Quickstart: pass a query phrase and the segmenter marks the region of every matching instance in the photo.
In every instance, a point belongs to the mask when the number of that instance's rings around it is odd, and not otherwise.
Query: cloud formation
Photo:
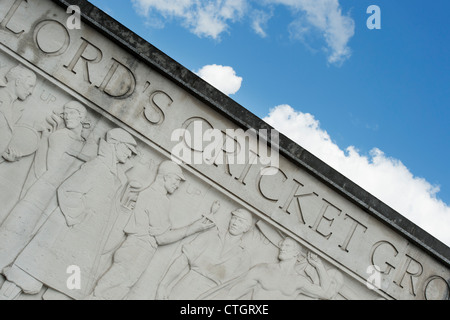
[[[207,65],[201,68],[201,69],[195,73],[204,80],[212,85],[227,95],[231,95],[237,93],[241,87],[243,79],[242,77],[237,76],[235,71],[232,67],[213,64],[214,65]]]
[[[268,21],[273,18],[275,7],[288,7],[294,18],[289,24],[288,30],[291,36],[304,42],[312,34],[318,35],[325,43],[324,49],[327,55],[327,59],[330,64],[340,65],[351,56],[351,50],[348,44],[354,33],[355,28],[353,19],[347,15],[343,14],[338,0],[267,0],[259,2],[256,8],[256,2],[248,0],[144,0],[132,0],[136,11],[140,14],[146,16],[149,24],[160,27],[164,24],[160,18],[162,17],[165,21],[174,19],[181,22],[181,24],[199,37],[208,37],[219,40],[222,33],[229,32],[232,24],[249,18],[249,23],[254,32],[262,37],[268,37]]]
[[[355,33],[355,24],[352,18],[343,14],[338,0],[270,0],[271,2],[287,6],[297,13],[296,18],[290,25],[291,35],[296,38],[302,39],[313,30],[319,32],[324,38],[327,44],[326,50],[328,54],[328,62],[332,64],[341,64],[351,56],[351,50],[348,45],[348,43]]]
[[[190,0],[132,0],[135,8],[138,13],[152,19],[155,13],[159,13],[164,19],[179,19],[184,27],[188,28],[192,32],[198,36],[203,37],[210,37],[217,40],[222,33],[227,31],[230,23],[237,21],[242,18],[246,10],[247,0],[212,0],[208,1]]]
[[[437,198],[439,187],[431,184],[424,179],[413,175],[410,171],[401,161],[387,156],[380,150],[376,148],[372,149],[368,156],[360,154],[358,150],[352,146],[342,150],[334,143],[328,133],[320,127],[319,121],[315,119],[313,115],[296,111],[290,105],[280,105],[270,111],[269,115],[263,120],[344,175],[419,226],[446,244],[450,246],[450,234],[448,230],[450,223],[450,206]]]
[[[252,20],[251,25],[255,33],[264,38],[268,36],[266,32],[267,24],[269,20],[272,16],[273,14],[272,12],[268,12],[261,10],[254,10],[251,16]]]

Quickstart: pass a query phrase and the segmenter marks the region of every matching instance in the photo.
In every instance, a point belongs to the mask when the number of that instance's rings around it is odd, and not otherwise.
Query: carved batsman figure
[[[88,298],[92,299],[119,300],[125,299],[130,290],[136,283],[147,268],[159,246],[174,243],[196,233],[212,228],[215,224],[209,221],[206,217],[202,218],[187,226],[173,230],[169,215],[170,209],[170,200],[168,195],[172,194],[179,188],[180,184],[185,178],[180,167],[172,161],[165,161],[160,164],[155,181],[149,188],[140,193],[133,215],[124,231],[127,235],[126,240],[114,255],[114,263],[98,282],[93,294]]]
[[[35,294],[39,292],[44,284],[75,299],[82,299],[92,290],[100,264],[100,260],[103,249],[115,220],[115,212],[112,208],[117,195],[121,191],[127,180],[123,167],[136,151],[136,142],[132,136],[122,129],[113,129],[108,132],[105,140],[100,141],[98,156],[86,164],[63,183],[58,190],[58,200],[59,208],[55,210],[33,239],[15,261],[11,268],[4,271],[8,280],[0,291],[0,299],[13,299],[22,291],[29,294]],[[70,290],[67,286],[67,268],[72,265],[79,266],[81,273],[81,290]]]
[[[310,265],[316,269],[319,277],[319,283],[314,283],[305,276],[301,275],[297,270],[298,257],[301,251],[300,245],[292,239],[288,237],[280,244],[279,263],[268,263],[257,265],[250,270],[247,274],[226,286],[220,289],[222,293],[218,291],[214,292],[210,292],[201,297],[203,299],[221,299],[225,294],[225,299],[230,300],[242,299],[259,300],[297,300],[302,295],[317,299],[332,299],[337,295],[343,284],[343,278],[341,273],[336,270],[326,270],[319,258],[316,255],[309,253],[307,259]]]

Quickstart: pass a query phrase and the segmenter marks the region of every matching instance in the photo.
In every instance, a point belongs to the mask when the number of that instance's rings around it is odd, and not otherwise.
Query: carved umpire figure
[[[33,294],[38,293],[44,284],[75,299],[84,298],[93,288],[94,283],[100,264],[100,259],[103,248],[116,217],[112,207],[118,194],[127,181],[125,173],[121,165],[125,165],[135,152],[136,142],[132,136],[122,129],[113,129],[108,132],[105,140],[100,141],[99,152],[96,158],[86,163],[83,167],[64,182],[58,190],[58,199],[59,207],[51,216],[24,250],[18,257],[11,268],[4,271],[8,281],[2,288],[3,298],[14,298],[22,290],[26,293]],[[80,290],[70,290],[67,286],[67,270],[71,265],[80,268],[81,286]]]
[[[253,218],[251,213],[244,209],[236,209],[232,214],[228,229],[225,233],[218,232],[218,229],[211,230],[200,235],[188,244],[183,247],[182,255],[175,260],[170,266],[159,287],[157,299],[188,300],[196,299],[203,293],[228,281],[238,277],[249,270],[251,266],[250,256],[242,244],[242,236],[251,229]]]
[[[82,135],[83,124],[87,114],[86,108],[78,102],[72,101],[64,105],[63,121],[64,127],[51,133],[52,129],[44,133],[40,147],[36,153],[35,160],[28,179],[31,186],[23,198],[16,205],[0,227],[0,270],[12,263],[17,256],[31,239],[38,227],[41,219],[46,218],[44,213],[55,209],[56,202],[52,208],[48,208],[56,196],[56,191],[62,182],[78,170],[83,162],[80,157],[86,142]]]
[[[124,299],[146,269],[159,246],[174,243],[186,237],[213,227],[215,223],[209,222],[205,217],[185,227],[173,230],[169,215],[170,209],[170,201],[169,196],[175,192],[185,178],[180,167],[172,161],[163,161],[159,167],[155,181],[147,190],[141,192],[132,217],[125,230],[127,237],[123,244],[114,255],[114,262],[112,266],[99,281],[91,299],[119,300]]]

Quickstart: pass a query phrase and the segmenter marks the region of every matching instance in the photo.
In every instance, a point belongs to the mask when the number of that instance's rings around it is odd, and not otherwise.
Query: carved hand
[[[309,251],[307,258],[309,263],[314,267],[320,266],[322,263],[320,259],[317,255],[310,252]]]
[[[54,132],[63,126],[64,122],[63,118],[58,114],[54,112],[53,113],[51,116],[47,117],[46,122],[47,120],[46,132],[50,133]]]
[[[210,220],[207,218],[203,218],[199,220],[198,220],[192,224],[192,225],[194,232],[195,233],[204,231],[209,229],[215,226],[215,223]]]
[[[2,156],[6,161],[10,162],[14,162],[18,160],[21,156],[21,154],[13,148],[9,148],[6,152],[4,152]]]
[[[206,219],[203,220],[203,224],[206,224],[210,222],[215,223],[214,214],[216,214],[219,210],[221,206],[220,202],[219,201],[215,201],[212,206],[209,214],[205,214],[202,216]]]

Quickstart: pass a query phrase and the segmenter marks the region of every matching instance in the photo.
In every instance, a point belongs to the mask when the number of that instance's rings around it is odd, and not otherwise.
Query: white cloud
[[[174,18],[181,19],[183,25],[195,34],[201,37],[206,36],[217,40],[221,34],[229,29],[229,22],[234,22],[240,19],[246,11],[247,0],[217,0],[209,1],[187,0],[132,0],[135,7],[138,13],[148,17],[150,19],[155,17],[151,14],[155,11],[162,15],[166,19]]]
[[[264,38],[268,36],[265,30],[267,28],[267,24],[270,18],[272,17],[273,13],[269,12],[266,12],[262,10],[254,10],[252,14],[252,29],[259,35]]]
[[[176,19],[180,20],[183,25],[195,34],[201,37],[210,37],[214,39],[220,39],[220,35],[225,32],[229,32],[230,25],[245,18],[249,19],[250,26],[257,34],[263,37],[267,37],[267,22],[273,15],[273,11],[276,6],[285,6],[294,14],[295,19],[289,23],[289,31],[292,36],[305,42],[309,46],[305,37],[317,33],[325,42],[324,50],[327,54],[329,63],[339,65],[351,56],[351,50],[348,45],[349,41],[353,37],[355,28],[353,19],[343,14],[338,0],[265,0],[258,3],[258,9],[255,2],[248,0],[158,0],[132,0],[135,8],[138,13],[147,17],[147,24],[156,27],[162,27],[165,21]]]
[[[264,120],[275,128],[331,166],[422,228],[446,244],[450,246],[450,234],[448,230],[450,226],[450,206],[437,198],[439,187],[434,186],[422,178],[415,177],[401,161],[388,157],[380,150],[374,147],[369,156],[361,155],[355,147],[351,146],[342,151],[332,140],[328,133],[321,128],[319,121],[310,114],[298,112],[288,105],[282,105],[273,109]]]
[[[340,65],[351,56],[351,50],[348,45],[348,43],[355,33],[355,25],[353,19],[347,15],[343,15],[340,5],[338,0],[269,0],[270,2],[285,5],[297,12],[297,18],[291,23],[290,28],[291,33],[295,38],[304,39],[306,34],[310,34],[314,30],[318,31],[325,39],[327,46],[325,49],[328,54],[328,63]]]
[[[207,65],[201,68],[196,74],[209,83],[227,95],[231,95],[237,93],[241,87],[243,79],[237,76],[236,73],[232,67],[213,64],[214,65]]]

